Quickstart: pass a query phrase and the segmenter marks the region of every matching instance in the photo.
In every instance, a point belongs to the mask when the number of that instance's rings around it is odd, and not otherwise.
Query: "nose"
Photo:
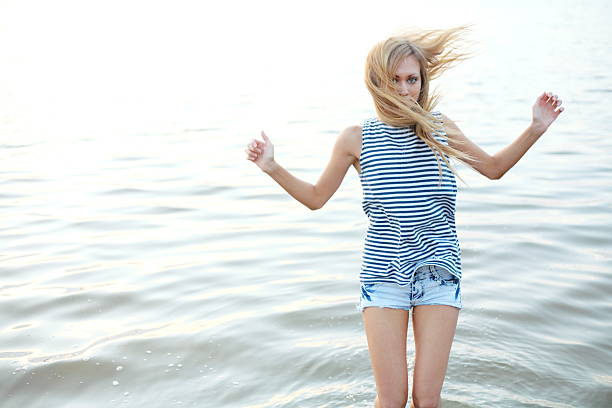
[[[398,90],[401,96],[407,96],[409,92],[408,93],[408,88],[405,84],[401,83],[400,84],[398,87]]]

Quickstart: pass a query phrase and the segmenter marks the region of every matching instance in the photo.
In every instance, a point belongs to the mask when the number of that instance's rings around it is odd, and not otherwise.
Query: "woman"
[[[375,45],[367,56],[365,82],[373,98],[378,117],[365,120],[361,125],[348,127],[337,138],[329,163],[315,185],[296,178],[275,161],[272,142],[262,130],[262,140],[253,139],[246,148],[247,157],[278,183],[294,198],[312,210],[320,209],[338,189],[349,167],[353,165],[359,174],[363,190],[363,208],[370,221],[364,246],[360,275],[361,291],[359,309],[362,313],[377,392],[375,407],[405,407],[408,400],[408,379],[406,355],[406,338],[410,310],[412,310],[415,353],[411,407],[440,407],[440,395],[461,307],[461,253],[455,227],[456,172],[448,159],[452,157],[463,162],[490,179],[499,179],[513,166],[548,128],[563,110],[557,96],[547,92],[539,96],[533,106],[531,123],[519,137],[494,155],[489,155],[464,135],[451,119],[434,110],[437,96],[430,93],[429,83],[455,63],[468,57],[459,51],[458,45],[466,26],[452,29],[425,31],[394,36]]]

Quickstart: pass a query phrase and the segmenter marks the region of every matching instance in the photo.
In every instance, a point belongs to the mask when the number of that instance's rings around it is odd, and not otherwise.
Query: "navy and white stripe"
[[[363,190],[363,210],[370,219],[362,254],[360,281],[364,283],[394,282],[403,285],[409,284],[415,270],[423,265],[439,265],[457,277],[461,278],[461,253],[455,227],[455,214],[457,186],[454,175],[441,158],[442,178],[439,177],[438,165],[434,153],[416,134],[413,127],[400,128],[387,125],[375,118],[364,120],[362,127],[362,148],[359,161],[361,169],[360,178]],[[445,133],[433,136],[448,146]],[[440,112],[432,112],[439,119]]]

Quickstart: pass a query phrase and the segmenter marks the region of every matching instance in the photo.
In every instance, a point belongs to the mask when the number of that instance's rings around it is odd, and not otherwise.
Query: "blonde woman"
[[[410,408],[441,407],[440,397],[459,314],[461,307],[461,252],[455,228],[456,172],[448,159],[452,157],[465,163],[489,179],[499,179],[514,166],[563,111],[557,95],[547,92],[540,95],[533,106],[531,123],[521,135],[494,155],[488,154],[464,135],[452,120],[434,109],[437,97],[429,91],[430,82],[455,63],[468,57],[458,46],[466,26],[445,30],[432,30],[393,36],[375,45],[368,55],[365,70],[365,83],[373,98],[378,117],[365,119],[360,126],[350,126],[340,133],[333,148],[330,161],[315,185],[298,179],[275,161],[273,143],[262,130],[262,140],[253,139],[246,148],[246,155],[294,198],[312,210],[320,209],[337,190],[351,164],[358,172],[363,190],[363,208],[369,220],[362,256],[360,273],[361,291],[358,309],[362,314],[376,387],[375,407],[405,407],[408,400],[408,377],[406,355],[406,341],[410,310],[412,310],[415,356]]]

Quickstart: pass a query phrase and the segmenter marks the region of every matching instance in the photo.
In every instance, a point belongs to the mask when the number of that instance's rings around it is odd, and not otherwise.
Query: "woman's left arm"
[[[448,133],[455,137],[454,141],[449,140],[449,145],[472,156],[477,161],[467,161],[473,168],[490,179],[500,179],[509,169],[514,166],[556,119],[564,109],[561,105],[561,101],[556,95],[546,92],[538,97],[532,109],[533,115],[531,124],[521,135],[510,144],[492,156],[488,154],[465,136],[452,120],[442,115]]]

